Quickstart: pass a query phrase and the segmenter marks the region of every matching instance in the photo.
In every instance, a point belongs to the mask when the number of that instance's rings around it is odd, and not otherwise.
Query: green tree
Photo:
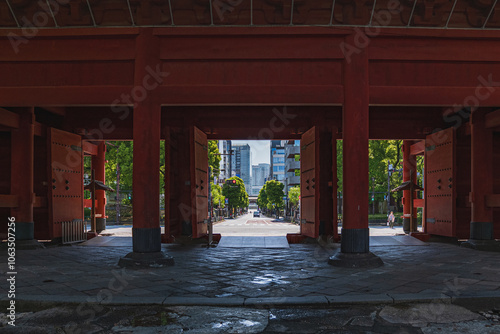
[[[244,208],[249,206],[249,200],[247,192],[246,192],[244,183],[242,179],[235,176],[228,179],[229,180],[236,180],[236,184],[229,184],[227,183],[223,185],[222,189],[222,193],[224,197],[228,199],[228,205],[231,209],[238,208]]]
[[[268,201],[268,207],[278,210],[284,207],[283,196],[284,198],[284,191],[283,193],[284,184],[276,180],[268,180],[265,185],[266,193]]]
[[[209,140],[208,143],[208,156],[209,166],[210,166],[212,170],[212,174],[209,176],[211,181],[213,182],[214,175],[218,177],[220,170],[220,164],[221,158],[220,153],[218,147],[218,141],[216,140]]]
[[[259,192],[259,194],[257,200],[257,204],[261,210],[267,208],[268,202],[265,186],[266,185],[264,185]]]
[[[292,206],[292,207],[296,208],[299,202],[300,192],[300,188],[299,186],[295,186],[290,189],[288,193],[289,200]]]
[[[211,194],[213,207],[220,208],[224,208],[225,206],[225,198],[223,194],[222,193],[222,187],[216,184],[212,184]]]

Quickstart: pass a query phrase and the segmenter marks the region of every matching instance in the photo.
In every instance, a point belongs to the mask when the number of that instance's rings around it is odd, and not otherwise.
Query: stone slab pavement
[[[62,246],[36,250],[17,251],[16,300],[26,303],[66,303],[137,304],[247,306],[269,307],[279,305],[309,305],[326,306],[357,303],[388,304],[438,300],[450,303],[488,302],[500,306],[500,254],[461,248],[455,245],[429,242],[429,246],[375,246],[370,249],[384,260],[384,266],[376,269],[350,269],[333,267],[327,264],[328,258],[338,251],[315,244],[293,244],[288,248],[276,249],[254,248],[208,248],[197,245],[162,245],[164,252],[174,257],[177,264],[171,267],[135,269],[122,269],[117,266],[118,259],[131,251],[131,247],[98,247]],[[0,282],[0,301],[5,304],[7,300],[7,281],[3,278]],[[3,250],[0,254],[1,272],[5,278],[6,272],[7,254]]]

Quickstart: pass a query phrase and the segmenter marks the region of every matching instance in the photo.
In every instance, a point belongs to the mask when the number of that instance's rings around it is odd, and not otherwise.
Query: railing
[[[62,238],[62,244],[66,244],[84,241],[86,240],[86,224],[82,221],[84,220],[76,219],[71,221],[65,221],[61,222]]]
[[[285,149],[285,156],[288,158],[292,158],[296,156],[294,155],[300,155],[300,147],[298,146],[286,146]]]

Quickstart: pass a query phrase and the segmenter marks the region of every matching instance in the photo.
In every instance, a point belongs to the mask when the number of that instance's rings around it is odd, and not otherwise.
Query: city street
[[[286,236],[287,233],[299,233],[300,229],[299,225],[274,219],[272,218],[261,215],[261,217],[253,217],[253,211],[235,219],[226,219],[225,221],[214,224],[214,233],[219,233],[223,236]]]

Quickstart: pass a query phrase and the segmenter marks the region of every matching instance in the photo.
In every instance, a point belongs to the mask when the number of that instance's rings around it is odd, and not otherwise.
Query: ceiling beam
[[[485,119],[485,127],[488,128],[495,128],[500,127],[500,109],[486,114]]]
[[[61,116],[65,116],[66,114],[66,108],[64,107],[46,106],[42,106],[41,108],[53,114]]]
[[[19,128],[19,126],[20,118],[18,114],[12,112],[2,108],[0,108],[0,124],[9,128]]]

